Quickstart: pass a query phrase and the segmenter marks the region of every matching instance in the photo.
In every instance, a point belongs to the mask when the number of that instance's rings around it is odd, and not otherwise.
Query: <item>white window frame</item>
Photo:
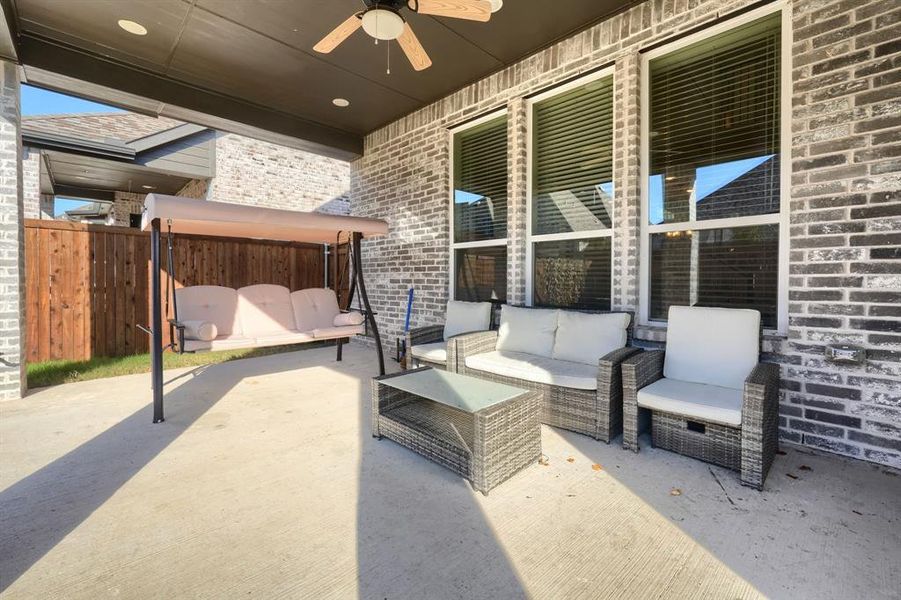
[[[449,221],[448,225],[449,243],[449,265],[448,300],[455,300],[456,260],[456,250],[472,248],[507,246],[510,233],[509,228],[509,210],[507,222],[507,237],[495,239],[458,243],[454,241],[455,207],[455,201],[454,162],[455,152],[454,139],[456,134],[467,130],[503,116],[507,116],[507,108],[501,108],[460,125],[448,128],[449,168]],[[509,138],[505,151],[509,154]],[[509,271],[509,250],[506,264]],[[509,208],[509,188],[507,200]],[[507,176],[509,184],[509,172]]]
[[[641,202],[639,319],[640,325],[666,327],[666,321],[651,320],[649,316],[650,290],[649,240],[652,234],[673,231],[716,229],[778,223],[777,316],[776,330],[766,329],[767,333],[786,335],[788,328],[789,244],[789,222],[791,167],[791,63],[792,42],[791,15],[785,0],[779,0],[771,4],[748,12],[742,15],[642,54],[640,78],[641,98],[640,132]],[[780,212],[770,214],[654,225],[649,225],[649,197],[648,188],[649,166],[649,64],[651,60],[697,42],[729,31],[763,17],[781,11],[780,119]]]
[[[534,247],[536,243],[557,241],[594,239],[607,237],[611,238],[610,267],[610,306],[613,307],[614,296],[613,271],[613,241],[616,224],[616,205],[615,201],[618,184],[613,171],[614,201],[611,212],[611,228],[604,229],[548,234],[533,234],[532,218],[533,204],[533,186],[534,168],[533,163],[534,105],[542,101],[570,91],[593,81],[614,76],[614,66],[609,66],[555,87],[526,99],[527,141],[527,179],[525,241],[525,304],[532,307],[534,292]],[[612,157],[616,155],[616,137],[614,134],[611,149]]]

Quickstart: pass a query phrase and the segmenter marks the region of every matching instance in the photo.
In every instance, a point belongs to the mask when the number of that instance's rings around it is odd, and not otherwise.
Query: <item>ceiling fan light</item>
[[[491,12],[494,13],[498,11],[502,8],[503,4],[503,0],[489,0],[489,2],[491,6]]]
[[[404,29],[404,21],[396,12],[386,9],[374,8],[363,14],[362,21],[362,26],[365,32],[372,37],[381,40],[393,40],[399,37]]]

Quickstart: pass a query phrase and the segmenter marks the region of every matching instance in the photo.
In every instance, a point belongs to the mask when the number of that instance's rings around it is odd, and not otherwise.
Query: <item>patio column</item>
[[[0,61],[0,156],[0,399],[11,399],[21,397],[26,387],[24,355],[24,217],[22,179],[22,162],[20,94],[17,66],[12,62]]]
[[[638,53],[629,53],[615,59],[614,88],[614,156],[613,165],[615,186],[614,195],[614,228],[612,249],[613,257],[613,296],[612,309],[638,311],[639,276],[640,190],[640,80],[639,75],[640,59]]]
[[[526,236],[527,226],[526,222],[528,195],[527,170],[528,159],[527,148],[527,119],[526,102],[521,98],[515,98],[508,103],[508,145],[509,149],[507,161],[508,169],[508,214],[507,218],[508,238],[507,248],[508,256],[507,287],[507,304],[524,304],[526,299],[525,283],[526,255]]]

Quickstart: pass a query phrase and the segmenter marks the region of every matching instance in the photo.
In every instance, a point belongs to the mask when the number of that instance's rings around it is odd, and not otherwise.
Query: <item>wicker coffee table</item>
[[[540,430],[540,395],[536,392],[427,367],[372,379],[372,433],[374,437],[391,439],[468,479],[474,488],[487,496],[488,491],[539,459],[541,453]]]

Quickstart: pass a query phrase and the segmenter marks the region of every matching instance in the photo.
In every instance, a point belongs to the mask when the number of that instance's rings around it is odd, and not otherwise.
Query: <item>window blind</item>
[[[467,248],[455,250],[455,300],[480,301],[499,300],[506,303],[507,250],[505,246],[488,246],[490,247]]]
[[[507,232],[507,116],[502,116],[454,135],[454,243],[506,238]]]
[[[649,221],[651,225],[775,213],[779,211],[780,81],[780,13],[775,13],[725,33],[651,60],[649,77],[650,137]]]
[[[563,240],[534,243],[533,304],[537,306],[606,310],[610,310],[611,288],[611,237],[596,237],[583,240]]]
[[[575,89],[536,103],[533,108],[533,175],[532,235],[538,235],[611,228],[612,197],[613,77],[604,77]]]
[[[761,312],[762,325],[773,329],[777,324],[778,224],[745,227],[672,232],[652,234],[650,242],[650,274],[652,291],[648,317],[654,320],[666,320],[669,307],[673,305],[755,309]]]

